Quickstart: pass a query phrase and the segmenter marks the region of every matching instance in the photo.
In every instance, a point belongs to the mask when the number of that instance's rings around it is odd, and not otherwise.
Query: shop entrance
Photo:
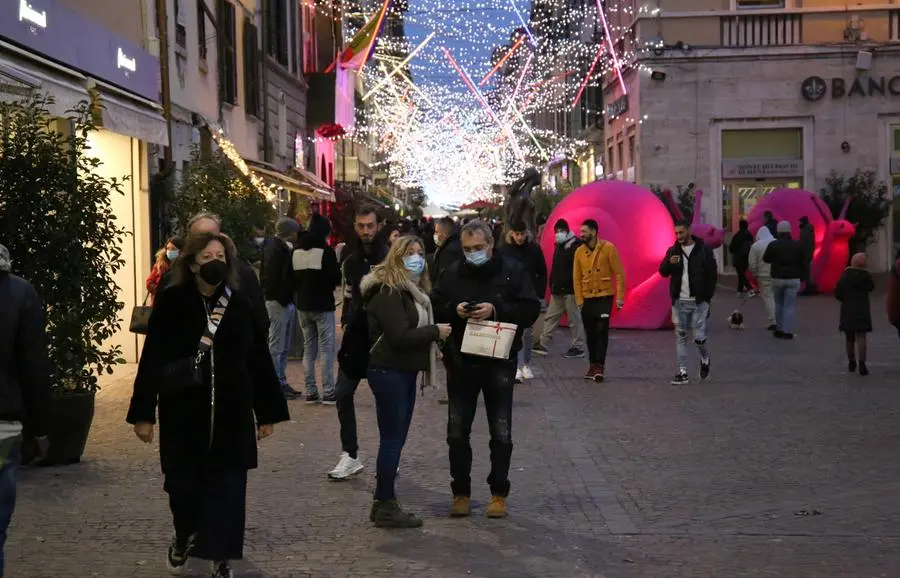
[[[722,220],[723,226],[726,230],[726,243],[730,242],[732,236],[739,228],[739,221],[743,218],[747,218],[757,203],[774,190],[781,188],[801,188],[801,180],[758,180],[756,181],[725,181],[723,188],[723,216]],[[732,257],[726,246],[723,252],[725,265],[728,269],[732,267]]]

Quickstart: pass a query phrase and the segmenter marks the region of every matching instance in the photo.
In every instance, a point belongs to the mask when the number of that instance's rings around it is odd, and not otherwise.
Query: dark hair
[[[554,226],[554,231],[570,231],[570,227],[568,223],[565,219],[560,218],[556,222]]]
[[[377,209],[371,205],[362,205],[355,210],[354,220],[360,217],[366,217],[370,215],[376,215],[376,221],[379,221],[378,213]]]
[[[587,227],[591,230],[595,232],[599,231],[599,226],[596,220],[590,219],[588,219],[584,221],[582,225]]]
[[[173,266],[171,286],[184,285],[194,282],[194,272],[190,270],[191,265],[195,264],[196,257],[213,241],[217,241],[222,244],[225,249],[226,259],[229,269],[225,283],[232,288],[237,288],[239,283],[236,271],[236,250],[233,242],[226,234],[202,233],[195,235],[189,235],[186,239],[184,246],[177,260]]]
[[[749,224],[747,220],[743,218],[742,217],[739,221],[739,229],[742,230],[748,230],[749,228]]]
[[[519,233],[526,232],[527,228],[526,224],[522,221],[517,221],[511,226],[510,230]]]
[[[541,214],[536,217],[536,222],[535,220],[536,225],[540,226],[545,225],[548,219],[547,218],[544,214]]]
[[[184,238],[180,236],[173,236],[169,238],[164,246],[171,243],[180,250],[184,248]]]
[[[677,219],[674,226],[677,227],[682,227],[686,229],[690,229],[691,227],[691,221],[683,218],[684,219]]]
[[[436,221],[436,225],[449,230],[452,231],[456,228],[456,222],[450,217],[442,217]]]

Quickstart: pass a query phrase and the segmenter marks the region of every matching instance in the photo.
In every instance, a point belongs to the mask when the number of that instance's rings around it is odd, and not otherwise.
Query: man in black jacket
[[[436,283],[441,273],[455,263],[463,260],[463,253],[458,232],[457,231],[456,223],[449,217],[443,217],[436,222],[436,230],[435,235],[438,246],[434,255],[433,265],[431,271],[431,276],[432,284]]]
[[[261,273],[266,310],[270,321],[268,336],[269,350],[283,391],[289,399],[294,399],[298,394],[288,383],[286,373],[289,352],[297,322],[297,313],[294,300],[294,293],[291,264],[291,252],[300,227],[296,221],[287,217],[282,217],[276,223],[275,236],[265,244]]]
[[[11,273],[11,260],[7,248],[0,244],[0,576],[3,576],[3,547],[15,505],[17,472],[22,458],[23,427],[28,427],[29,439],[34,439],[41,454],[46,448],[46,432],[48,407],[50,402],[48,346],[45,332],[43,308],[40,299],[32,285]]]
[[[708,377],[710,369],[710,359],[707,347],[706,322],[709,315],[710,302],[715,292],[717,281],[717,265],[713,251],[703,243],[701,239],[692,235],[689,221],[678,221],[675,226],[676,242],[667,252],[660,265],[659,272],[662,276],[670,278],[670,295],[673,305],[672,319],[675,324],[676,338],[676,350],[679,369],[672,381],[672,385],[685,385],[689,383],[687,368],[687,340],[688,330],[692,330],[694,339],[700,354],[700,379],[704,380]]]
[[[512,451],[511,418],[516,360],[525,329],[532,326],[540,314],[540,303],[532,285],[529,274],[521,264],[496,252],[492,233],[488,225],[480,220],[473,220],[462,228],[460,237],[465,259],[452,265],[440,277],[433,291],[434,316],[437,323],[451,323],[452,335],[443,348],[443,358],[447,373],[447,386],[449,399],[448,438],[453,497],[452,516],[468,516],[471,511],[471,476],[472,454],[470,435],[479,395],[483,392],[491,439],[490,448],[491,472],[487,480],[493,497],[487,511],[488,517],[506,517],[506,501],[510,488],[508,476]],[[499,359],[462,353],[462,345],[469,319],[497,321],[517,325],[508,358]]]
[[[815,245],[815,231],[807,216],[802,216],[799,221],[799,241],[803,247],[804,251],[804,269],[801,281],[804,285],[802,295],[815,295],[816,289],[811,276],[811,267],[814,255]]]
[[[326,244],[331,228],[328,218],[314,212],[309,229],[293,255],[293,267],[294,283],[297,294],[296,304],[304,339],[304,362],[306,373],[306,403],[336,404],[334,376],[335,340],[335,289],[341,284],[341,272],[334,249]],[[316,381],[316,360],[322,358],[322,384],[323,396],[320,400]]]
[[[777,238],[767,246],[762,259],[767,263],[771,263],[771,272],[773,292],[775,301],[776,330],[773,336],[783,339],[794,339],[793,329],[796,317],[796,303],[805,269],[805,251],[801,242],[792,239],[791,224],[787,221],[782,221],[777,224]]]
[[[357,210],[354,219],[354,229],[357,237],[343,249],[349,254],[343,262],[342,271],[343,300],[341,322],[342,330],[352,323],[362,307],[362,297],[360,286],[363,277],[368,274],[373,266],[381,262],[387,254],[387,246],[376,241],[378,226],[377,211],[373,208],[366,205]],[[363,470],[363,465],[358,456],[358,441],[354,397],[360,381],[350,377],[339,371],[335,392],[342,448],[342,454],[337,464],[328,474],[329,478],[339,480],[358,474]]]
[[[535,242],[530,232],[524,222],[520,221],[512,225],[506,242],[500,250],[504,256],[518,261],[526,270],[531,278],[533,287],[538,297],[542,302],[547,286],[547,271],[545,259],[539,245]],[[533,341],[533,327],[527,327],[523,333],[523,345],[519,354],[516,378],[517,384],[535,377],[530,367],[532,355]]]
[[[555,238],[555,247],[549,282],[550,298],[544,321],[542,334],[532,350],[541,356],[548,353],[547,345],[551,340],[553,331],[557,328],[563,315],[567,314],[573,338],[571,346],[562,356],[568,358],[579,358],[584,356],[584,327],[581,314],[575,301],[573,276],[575,252],[582,242],[572,233],[566,220],[560,219],[554,224]]]

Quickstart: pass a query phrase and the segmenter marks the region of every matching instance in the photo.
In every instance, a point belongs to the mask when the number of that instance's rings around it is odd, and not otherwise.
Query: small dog
[[[738,310],[734,310],[728,317],[728,321],[730,329],[735,329],[744,330],[744,319],[742,313]]]

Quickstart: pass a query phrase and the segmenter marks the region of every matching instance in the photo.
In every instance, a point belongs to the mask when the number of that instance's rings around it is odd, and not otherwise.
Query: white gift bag
[[[461,353],[500,359],[508,359],[517,328],[515,324],[492,321],[478,321],[470,319],[467,323],[461,347]]]

